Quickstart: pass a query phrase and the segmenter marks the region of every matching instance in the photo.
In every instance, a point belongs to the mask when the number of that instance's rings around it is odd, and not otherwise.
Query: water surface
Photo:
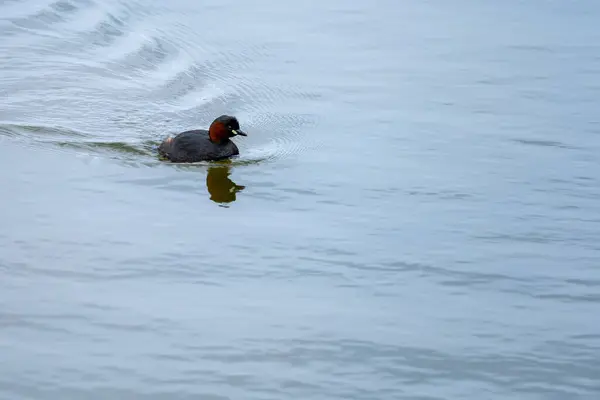
[[[600,311],[600,126],[597,111],[600,105],[600,6],[591,1],[564,3],[429,1],[354,3],[338,0],[318,2],[147,0],[0,0],[0,220],[0,399],[508,399],[595,399],[599,398]],[[222,113],[235,114],[249,137],[236,139],[242,155],[230,162],[174,165],[158,161],[154,146],[167,135],[205,126]]]

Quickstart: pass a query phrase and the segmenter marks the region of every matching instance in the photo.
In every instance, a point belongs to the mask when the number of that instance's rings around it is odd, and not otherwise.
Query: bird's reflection
[[[238,185],[229,178],[230,172],[230,166],[222,162],[221,164],[208,167],[206,182],[207,189],[210,195],[210,199],[215,202],[221,204],[225,204],[233,202],[236,200],[236,193],[243,190],[246,187]]]

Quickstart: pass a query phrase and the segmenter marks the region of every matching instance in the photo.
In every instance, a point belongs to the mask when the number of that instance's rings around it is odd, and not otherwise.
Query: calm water
[[[149,0],[0,0],[0,248],[0,399],[24,399],[599,399],[600,395],[600,37],[598,2],[341,1],[327,0],[318,2]],[[180,166],[158,162],[153,148],[165,135],[206,126],[221,113],[236,114],[249,137],[236,139],[242,155],[228,164]]]

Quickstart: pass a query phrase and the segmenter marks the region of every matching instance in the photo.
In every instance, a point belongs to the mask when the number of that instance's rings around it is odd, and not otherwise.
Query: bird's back
[[[224,159],[240,153],[237,147],[230,139],[222,143],[218,144],[211,141],[207,130],[191,130],[183,132],[172,138],[169,138],[162,142],[158,150],[160,155],[168,159],[173,162],[193,162]]]

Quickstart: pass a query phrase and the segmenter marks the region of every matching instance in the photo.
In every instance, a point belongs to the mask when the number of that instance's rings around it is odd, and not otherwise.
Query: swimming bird
[[[237,135],[246,136],[248,135],[240,129],[239,123],[236,117],[227,115],[221,115],[214,120],[208,130],[191,130],[182,132],[173,137],[167,137],[160,145],[158,149],[159,154],[162,158],[172,162],[187,163],[202,161],[221,160],[240,154],[236,144],[229,139]]]

